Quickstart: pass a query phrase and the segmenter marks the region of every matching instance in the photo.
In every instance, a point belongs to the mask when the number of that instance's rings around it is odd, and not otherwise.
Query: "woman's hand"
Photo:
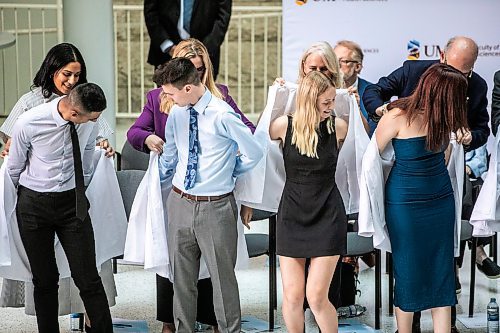
[[[100,148],[105,150],[105,156],[109,158],[114,156],[115,152],[114,148],[110,145],[108,140],[106,139],[104,139],[97,144]]]
[[[276,78],[273,84],[279,84],[280,86],[284,86],[286,82],[283,78],[279,77],[277,78]]]
[[[0,152],[0,157],[3,158],[7,156],[8,156],[11,143],[11,138],[9,138],[5,144],[3,149],[1,153]]]
[[[146,145],[150,150],[159,154],[161,154],[163,150],[164,141],[158,136],[154,134],[151,134],[146,138],[145,143]]]
[[[471,132],[468,129],[462,128],[456,132],[456,140],[459,144],[466,145],[470,145],[470,144],[472,140],[472,136]]]
[[[241,219],[243,224],[244,224],[247,229],[250,229],[250,223],[253,213],[253,209],[244,205],[241,205],[240,214]]]

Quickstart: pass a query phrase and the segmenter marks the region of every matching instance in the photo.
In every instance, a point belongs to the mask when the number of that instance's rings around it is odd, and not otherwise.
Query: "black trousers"
[[[213,288],[210,278],[198,280],[197,316],[196,321],[213,326],[217,326],[217,321],[214,310],[213,297]],[[173,298],[174,292],[172,283],[169,279],[156,275],[157,297],[157,320],[166,323],[174,323],[173,312]]]
[[[89,215],[82,221],[76,217],[75,198],[75,190],[62,192],[40,193],[19,185],[16,211],[21,238],[27,254],[33,276],[35,309],[37,318],[38,329],[40,333],[59,333],[58,312],[58,288],[59,274],[55,256],[54,243],[56,234],[68,259],[72,277],[79,291],[92,326],[92,332],[107,333],[113,333],[110,311],[104,289],[96,268],[94,235]]]

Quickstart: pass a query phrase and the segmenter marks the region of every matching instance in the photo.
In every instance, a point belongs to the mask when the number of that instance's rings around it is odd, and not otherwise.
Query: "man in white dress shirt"
[[[237,253],[237,207],[233,193],[236,178],[253,168],[263,156],[262,148],[257,144],[251,132],[227,103],[216,97],[201,83],[195,67],[187,58],[176,58],[167,63],[155,76],[155,81],[162,86],[164,93],[176,102],[167,119],[164,148],[159,160],[160,181],[164,181],[173,175],[171,192],[167,201],[168,225],[168,250],[173,274],[174,296],[174,321],[177,333],[194,332],[196,313],[197,285],[201,255],[205,259],[213,284],[214,308],[220,333],[239,333],[241,328],[241,317],[238,287],[234,271]]]
[[[112,332],[112,324],[106,296],[96,266],[94,236],[90,218],[88,212],[89,204],[84,192],[93,172],[93,156],[98,126],[94,126],[101,113],[106,107],[106,100],[101,87],[91,83],[85,83],[74,88],[70,94],[34,108],[20,116],[14,127],[10,157],[7,163],[7,170],[14,184],[18,189],[18,199],[16,212],[20,233],[28,258],[33,276],[35,307],[39,333],[59,333],[58,314],[58,287],[59,275],[54,250],[55,234],[60,241],[69,262],[72,277],[79,290],[92,326],[92,332]]]

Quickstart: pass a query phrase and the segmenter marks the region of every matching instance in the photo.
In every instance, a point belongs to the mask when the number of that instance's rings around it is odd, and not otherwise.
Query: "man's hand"
[[[0,157],[3,158],[7,156],[8,156],[11,143],[11,138],[9,138],[6,143],[5,142],[4,148],[0,154]]]
[[[459,144],[466,145],[470,145],[470,144],[472,140],[472,136],[471,132],[468,129],[462,128],[458,130],[456,134],[456,140]]]
[[[154,134],[150,134],[145,140],[145,143],[146,145],[150,150],[159,154],[161,154],[163,150],[164,141],[158,136]]]
[[[173,54],[175,49],[177,45],[175,44],[173,45],[168,49],[168,54],[171,56],[169,57],[173,57]]]
[[[252,217],[253,211],[253,209],[244,205],[241,205],[240,216],[242,220],[242,222],[248,230],[249,228],[250,230],[250,222]]]
[[[384,114],[388,112],[387,107],[388,104],[383,104],[382,106],[378,107],[375,111],[376,115],[380,117],[382,117]]]
[[[358,106],[360,106],[360,98],[357,88],[350,86],[352,87],[347,88],[347,92],[351,95],[353,94],[354,95],[357,102]]]
[[[99,142],[98,145],[100,148],[105,150],[105,156],[109,158],[114,156],[115,152],[114,148],[110,145],[108,140],[106,139]]]

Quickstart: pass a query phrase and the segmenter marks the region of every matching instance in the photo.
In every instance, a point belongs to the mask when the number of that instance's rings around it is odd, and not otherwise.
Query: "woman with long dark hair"
[[[435,333],[450,333],[451,306],[456,305],[454,262],[455,203],[453,191],[445,160],[445,151],[449,145],[451,132],[456,132],[458,137],[467,130],[466,109],[467,79],[461,72],[445,64],[436,64],[429,68],[422,76],[413,94],[388,104],[388,111],[382,118],[375,133],[379,151],[383,151],[391,141],[395,152],[395,161],[385,185],[385,217],[394,260],[396,317],[399,333],[411,333],[413,312],[431,309]]]

